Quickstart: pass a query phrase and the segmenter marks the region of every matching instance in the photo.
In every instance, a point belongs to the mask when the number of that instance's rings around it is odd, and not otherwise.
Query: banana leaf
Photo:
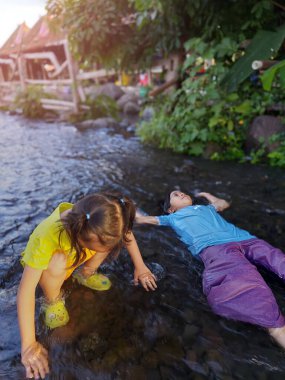
[[[275,31],[270,31],[262,30],[257,33],[248,47],[246,51],[244,56],[239,59],[231,68],[221,81],[220,85],[227,93],[233,92],[237,90],[239,84],[249,77],[253,71],[251,66],[253,61],[258,60],[265,60],[274,57],[277,53],[285,37],[285,24],[284,24]]]

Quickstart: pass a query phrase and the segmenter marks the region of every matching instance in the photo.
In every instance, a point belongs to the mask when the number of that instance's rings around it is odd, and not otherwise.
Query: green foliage
[[[273,151],[267,154],[264,144],[261,143],[260,148],[256,150],[251,152],[251,163],[254,164],[258,164],[262,163],[267,162],[272,166],[278,166],[284,168],[285,168],[285,133],[280,133],[272,136],[270,140],[271,143],[277,143],[277,148]]]
[[[236,42],[226,37],[218,43],[205,43],[202,39],[196,38],[187,41],[187,49],[191,50],[191,55],[186,59],[183,67],[185,71],[182,86],[157,112],[155,118],[149,123],[143,123],[138,130],[138,134],[144,141],[156,144],[163,148],[169,148],[175,151],[192,155],[210,155],[211,159],[220,160],[225,159],[243,161],[245,156],[244,149],[247,128],[255,116],[262,115],[270,104],[277,102],[282,95],[277,90],[266,94],[261,87],[249,81],[243,83],[239,90],[230,94],[225,94],[219,85],[219,81],[228,71],[237,47]],[[216,64],[212,66],[202,75],[198,75],[202,62],[201,57],[216,58]],[[264,152],[261,148],[259,152],[252,152],[251,159],[254,164],[264,157]]]
[[[218,40],[225,37],[234,38],[241,41],[252,36],[260,28],[270,28],[278,22],[278,14],[275,10],[271,0],[263,0],[256,2],[256,0],[221,0],[217,1],[209,0],[72,0],[48,0],[47,5],[48,13],[53,16],[53,24],[64,27],[68,32],[69,40],[75,55],[81,64],[90,65],[100,62],[107,66],[126,68],[132,68],[134,65],[148,67],[155,53],[166,56],[169,52],[180,50],[183,56],[183,43],[192,37],[202,36],[205,41]]]
[[[49,0],[47,4],[47,9],[50,15],[57,16],[53,18],[53,24],[57,23],[68,31],[69,41],[75,56],[81,64],[87,65],[91,65],[95,63],[104,63],[105,67],[111,66],[116,68],[125,55],[126,49],[132,50],[133,43],[135,38],[133,24],[129,17],[134,11],[127,0]]]
[[[156,49],[165,52],[177,49],[182,48],[185,41],[194,36],[202,37],[204,41],[218,40],[226,36],[233,38],[244,39],[260,28],[275,25],[277,19],[272,2],[269,0],[262,0],[258,2],[255,0],[222,0],[218,1],[208,0],[178,0],[174,1],[170,0],[132,0],[138,13],[137,23],[141,28],[146,30],[151,27],[154,42],[156,43]]]
[[[88,98],[86,102],[86,104],[91,108],[87,111],[86,115],[86,119],[93,119],[110,116],[108,117],[118,118],[118,107],[116,101],[109,97],[105,95],[99,95],[94,99]]]
[[[221,84],[227,92],[232,92],[237,90],[239,84],[243,82],[253,71],[252,66],[252,62],[256,60],[262,60],[271,59],[275,58],[280,47],[285,37],[285,24],[276,31],[269,31],[261,30],[257,32],[246,51],[245,55],[240,58],[231,68],[222,80]]]
[[[30,118],[38,118],[43,117],[45,112],[40,101],[41,98],[52,98],[51,94],[46,94],[40,87],[36,86],[29,86],[25,90],[18,93],[15,99],[15,106],[21,108],[23,113],[25,117]]]
[[[278,142],[279,144],[278,148],[274,151],[268,154],[267,156],[269,160],[270,165],[272,166],[285,167],[285,134],[283,133],[276,135],[272,138],[272,142]]]
[[[271,166],[285,167],[285,144],[281,144],[283,145],[277,150],[268,154],[269,162]]]
[[[5,105],[1,105],[0,107],[0,111],[7,112],[5,111],[9,111],[9,106]]]
[[[266,151],[264,145],[265,144],[261,142],[261,146],[259,149],[251,151],[250,154],[251,163],[254,164],[258,164],[264,162],[265,162],[266,158]],[[241,160],[244,161],[244,160],[245,159]]]
[[[47,10],[54,16],[55,23],[62,24],[68,31],[70,44],[81,65],[87,67],[99,62],[106,67],[137,68],[150,66],[154,56],[166,57],[169,52],[176,51],[184,62],[181,72],[181,87],[158,108],[156,116],[150,123],[143,123],[137,132],[145,140],[176,151],[196,155],[203,154],[212,145],[210,156],[214,159],[235,159],[242,160],[244,156],[243,147],[247,128],[253,117],[263,114],[269,105],[279,100],[284,101],[283,96],[275,89],[265,94],[262,87],[245,80],[252,71],[250,65],[254,59],[275,55],[281,43],[281,36],[276,36],[276,30],[282,23],[283,14],[277,2],[270,0],[218,0],[48,0]],[[197,76],[203,60],[214,58],[216,62],[203,76]],[[244,57],[239,49],[240,43],[256,35],[249,49]],[[90,117],[94,117],[91,113],[98,115],[96,100],[90,108]],[[252,153],[252,161],[258,160],[263,152]],[[224,93],[220,83],[227,89],[228,93]]]
[[[99,95],[94,99],[89,96],[84,104],[88,106],[87,110],[78,114],[72,114],[69,120],[74,123],[79,122],[85,120],[101,118],[106,117],[112,117],[117,120],[119,111],[116,101],[109,97],[105,95]]]
[[[274,79],[276,79],[276,78],[279,73],[281,87],[285,88],[285,60],[284,60],[279,63],[274,65],[270,68],[265,71],[261,77],[262,84],[265,91],[269,91],[271,90]]]
[[[244,147],[247,128],[255,116],[262,115],[270,105],[284,102],[284,97],[277,87],[265,94],[258,81],[245,80],[252,73],[251,64],[254,59],[274,58],[284,38],[285,27],[279,28],[277,32],[272,31],[280,21],[270,0],[257,1],[228,1],[227,6],[223,6],[222,2],[196,1],[192,8],[196,16],[195,20],[191,20],[191,31],[194,36],[199,29],[201,38],[192,38],[185,43],[185,49],[189,54],[184,61],[182,69],[183,80],[181,88],[165,103],[163,108],[158,109],[155,118],[149,123],[143,123],[138,130],[138,134],[146,141],[157,144],[161,147],[194,155],[207,155],[216,160],[226,159],[245,161]],[[266,159],[265,149],[262,145],[257,151],[251,153],[251,162],[256,163]],[[240,43],[255,34],[256,35],[244,57],[239,49]],[[145,6],[150,8],[156,5],[158,13],[163,11],[168,1],[147,1]],[[215,59],[215,64],[208,69],[204,75],[197,75],[205,59]],[[282,162],[283,147],[281,143],[278,153],[269,155],[270,163]],[[202,2],[208,8],[202,16],[199,12],[203,10]],[[256,34],[256,30],[266,29],[270,32],[260,31]],[[202,20],[203,30],[199,24]]]

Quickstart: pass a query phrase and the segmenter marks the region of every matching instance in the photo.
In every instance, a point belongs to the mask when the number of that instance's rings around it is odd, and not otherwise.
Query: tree
[[[70,44],[75,56],[81,64],[104,63],[105,66],[111,66],[116,67],[123,59],[128,49],[128,45],[127,41],[132,41],[135,33],[134,22],[131,16],[134,10],[130,3],[126,0],[49,0],[47,4],[47,10],[53,19],[52,23],[56,26],[61,26],[67,31]]]
[[[202,37],[205,41],[220,40],[226,36],[241,40],[251,37],[259,28],[272,28],[278,24],[278,13],[274,11],[272,0],[262,0],[258,2],[254,0],[117,0],[49,0],[47,6],[48,11],[58,23],[61,22],[68,33],[72,49],[81,63],[85,61],[91,63],[100,62],[108,66],[127,68],[135,65],[147,67],[155,54],[165,55],[170,52],[180,50],[184,55],[184,44],[190,37]]]

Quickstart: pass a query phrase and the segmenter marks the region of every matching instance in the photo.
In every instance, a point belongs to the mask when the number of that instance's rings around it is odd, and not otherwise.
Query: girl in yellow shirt
[[[135,266],[134,277],[135,284],[141,283],[146,290],[156,290],[155,278],[144,263],[132,231],[135,209],[133,202],[128,197],[121,197],[108,193],[97,193],[83,198],[74,205],[67,203],[61,203],[50,216],[38,225],[31,235],[21,260],[24,265],[24,269],[17,296],[18,317],[21,337],[21,344],[22,362],[25,367],[27,378],[44,378],[49,371],[48,364],[48,354],[44,347],[36,341],[34,316],[35,310],[35,289],[39,283],[47,300],[44,310],[46,324],[50,329],[68,324],[69,318],[61,292],[61,288],[65,280],[73,273],[76,268],[80,267],[73,275],[79,283],[95,290],[108,290],[111,284],[108,278],[96,272],[101,263],[108,257],[115,258],[124,245],[127,249]]]

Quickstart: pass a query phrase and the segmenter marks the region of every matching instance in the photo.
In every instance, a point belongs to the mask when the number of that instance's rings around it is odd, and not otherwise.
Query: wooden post
[[[66,57],[68,64],[68,69],[70,78],[72,82],[72,86],[71,84],[72,89],[73,101],[74,107],[73,105],[73,110],[76,114],[79,110],[79,98],[77,89],[77,85],[75,69],[74,63],[68,46],[68,40],[65,40],[64,44],[64,48]]]
[[[152,78],[152,76],[151,69],[149,69],[147,70],[148,80],[148,85],[151,86],[153,81]]]
[[[74,64],[75,73],[77,82],[77,93],[79,98],[81,102],[85,103],[86,101],[86,97],[84,89],[82,83],[78,77],[79,70],[77,62],[73,62]]]
[[[4,82],[4,77],[2,67],[0,64],[0,82]]]
[[[170,87],[176,85],[178,82],[178,78],[176,77],[174,78],[160,86],[152,90],[149,94],[149,96],[155,96],[163,92]]]
[[[20,53],[17,59],[18,65],[18,70],[20,81],[21,86],[21,90],[24,91],[26,87],[25,82],[25,71],[23,61],[22,55]]]
[[[4,82],[4,77],[2,67],[0,64],[0,103],[2,106],[3,98],[4,90],[6,89],[2,88],[1,83]]]

